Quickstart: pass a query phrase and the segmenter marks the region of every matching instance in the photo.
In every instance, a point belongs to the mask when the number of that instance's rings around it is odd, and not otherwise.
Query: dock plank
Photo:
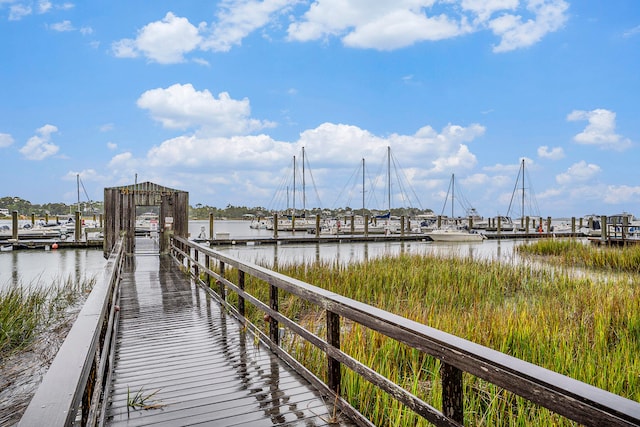
[[[304,379],[266,347],[255,342],[252,335],[243,330],[239,322],[225,313],[216,302],[184,275],[169,257],[150,254],[147,241],[143,243],[143,253],[132,258],[123,274],[120,304],[120,326],[117,338],[115,362],[107,405],[107,425],[116,426],[244,425],[261,426],[270,425],[329,426],[334,408]],[[141,390],[144,396],[155,393],[146,403],[158,406],[150,409],[132,408],[127,405],[127,398]],[[337,425],[354,425],[351,421],[339,416]]]

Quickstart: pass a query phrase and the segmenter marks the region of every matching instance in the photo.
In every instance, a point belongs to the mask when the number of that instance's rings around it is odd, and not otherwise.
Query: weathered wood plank
[[[117,341],[116,360],[108,402],[107,421],[109,425],[186,425],[200,423],[216,423],[220,425],[283,422],[293,425],[325,425],[333,409],[307,381],[280,360],[266,347],[258,342],[234,319],[226,314],[204,289],[190,282],[169,257],[137,257],[130,270],[123,275],[120,309],[120,324]],[[148,402],[164,406],[147,410],[127,408],[127,388],[130,396],[141,389],[144,395],[157,392]],[[353,425],[342,417],[339,425]]]

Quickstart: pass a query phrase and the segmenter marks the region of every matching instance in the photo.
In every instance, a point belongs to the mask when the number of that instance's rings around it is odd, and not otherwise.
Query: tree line
[[[32,215],[40,216],[73,215],[78,209],[78,204],[53,203],[35,204],[19,197],[8,196],[0,198],[0,209],[5,209],[10,213],[16,211],[23,215]],[[273,212],[261,206],[253,207],[228,205],[222,208],[197,203],[193,206],[189,206],[189,218],[206,219],[211,213],[216,218],[239,219],[246,218],[271,216]],[[297,210],[296,215],[306,215],[311,216],[320,215],[324,217],[335,217],[354,214],[361,215],[364,211],[360,208],[342,207],[344,208],[328,209],[314,208],[308,209],[304,212]],[[79,210],[85,215],[102,214],[104,206],[102,201],[80,202]],[[391,215],[398,216],[414,216],[433,213],[431,209],[404,208],[395,208],[391,210]],[[364,214],[370,216],[384,214],[386,212],[365,209]],[[279,212],[279,214],[292,213],[288,212]]]

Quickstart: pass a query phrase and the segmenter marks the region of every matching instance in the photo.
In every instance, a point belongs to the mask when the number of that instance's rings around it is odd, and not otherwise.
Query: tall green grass
[[[348,265],[326,262],[298,265],[280,265],[278,270],[285,274],[489,347],[640,402],[640,306],[640,291],[635,278],[614,283],[585,277],[575,278],[565,272],[535,268],[526,264],[506,265],[489,261],[432,256],[402,255]],[[435,406],[441,407],[439,361],[363,327],[343,320],[341,338],[342,350]],[[464,374],[466,423],[477,425],[574,425],[568,421],[484,381]],[[345,370],[342,386],[344,396],[377,425],[428,425],[384,393],[378,391],[350,371]],[[281,291],[280,311],[317,333],[324,334],[324,315],[317,308]],[[326,360],[323,354],[297,338],[290,338],[283,343],[301,361],[320,376],[325,376]],[[268,286],[254,279],[247,281],[247,289],[267,302]],[[250,309],[249,314],[257,324],[263,321],[260,313]]]
[[[630,245],[625,247],[613,246],[598,246],[587,244],[574,239],[561,240],[557,239],[544,239],[531,244],[517,246],[518,252],[524,255],[533,255],[549,257],[555,262],[570,266],[581,266],[591,268],[636,273],[640,273],[640,245]]]
[[[79,282],[70,277],[65,280],[57,279],[49,286],[43,286],[37,283],[25,286],[21,284],[9,286],[0,291],[0,356],[24,349],[36,336],[38,332],[63,316],[66,309],[74,304],[84,292],[89,291],[95,283],[95,278],[86,279]]]

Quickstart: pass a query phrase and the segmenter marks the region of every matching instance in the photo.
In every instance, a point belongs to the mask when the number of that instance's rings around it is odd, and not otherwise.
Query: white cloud
[[[199,29],[191,24],[188,19],[175,16],[172,12],[168,12],[162,21],[156,21],[148,24],[139,31],[136,39],[123,39],[112,43],[112,50],[116,57],[136,57],[141,53],[150,60],[163,64],[179,63],[184,61],[184,55],[196,49],[203,39],[199,34]]]
[[[508,10],[515,10],[519,5],[520,0],[462,0],[460,4],[463,10],[471,12],[476,15],[476,20],[483,22],[488,21],[491,16],[497,12]]]
[[[223,9],[217,15],[218,21],[212,25],[211,33],[202,44],[203,49],[219,52],[224,52],[229,51],[234,45],[240,45],[242,40],[252,32],[267,25],[276,13],[284,13],[288,10],[290,6],[300,2],[300,0],[264,0],[260,1],[252,0],[237,0],[223,3]]]
[[[76,180],[78,175],[79,175],[83,182],[95,181],[100,181],[105,179],[105,177],[101,176],[96,170],[92,169],[87,169],[80,171],[70,171],[62,178],[67,181]]]
[[[637,26],[632,28],[628,30],[623,33],[623,37],[628,38],[628,37],[632,37],[638,34],[640,34],[640,25]]]
[[[159,121],[166,128],[178,129],[197,128],[200,133],[212,136],[220,136],[236,134],[246,134],[267,127],[272,127],[273,123],[265,122],[250,118],[250,104],[248,99],[233,100],[227,92],[220,93],[217,99],[207,90],[197,92],[191,84],[175,84],[165,89],[159,88],[147,91],[141,95],[137,102],[138,107],[149,111],[153,119]]]
[[[462,0],[461,4],[451,1],[439,3],[441,14],[431,13],[436,0],[411,0],[368,2],[356,0],[316,0],[302,17],[291,23],[288,29],[289,39],[299,41],[307,41],[340,36],[346,46],[387,50],[408,46],[420,41],[448,39],[488,28],[501,39],[493,52],[504,52],[533,45],[538,42],[547,34],[561,28],[567,19],[568,4],[562,0],[527,0],[523,8],[519,0]],[[447,10],[446,4],[451,5]]]
[[[610,204],[630,203],[636,202],[640,196],[640,186],[633,187],[625,185],[617,186],[611,185],[607,187],[606,191],[603,191],[604,195],[603,202]]]
[[[425,41],[436,41],[489,30],[501,39],[493,52],[505,52],[530,46],[538,42],[546,35],[562,28],[567,19],[568,3],[562,0],[400,0],[392,2],[384,0],[316,0],[307,7],[303,0],[228,0],[220,4],[214,21],[209,24],[203,22],[195,26],[186,18],[175,16],[171,11],[160,21],[151,22],[139,30],[136,38],[125,38],[112,42],[111,49],[116,57],[129,58],[143,56],[155,62],[166,64],[184,62],[186,54],[198,50],[209,50],[215,52],[227,52],[256,30],[263,29],[263,38],[273,40],[269,31],[280,31],[283,17],[288,18],[287,40],[305,42],[338,37],[346,47],[383,50],[394,50]]]
[[[567,121],[578,121],[587,120],[589,123],[585,129],[573,138],[578,143],[588,145],[595,145],[605,149],[613,149],[621,151],[631,146],[631,141],[627,138],[615,133],[616,123],[615,124],[616,113],[605,109],[596,109],[591,111],[575,110],[567,116]]]
[[[117,144],[112,142],[108,142],[107,144],[107,148],[110,150],[116,150],[118,146]]]
[[[133,178],[140,168],[140,164],[139,160],[135,158],[131,152],[125,152],[116,155],[110,160],[107,166],[111,173],[118,182],[124,183],[133,181]]]
[[[475,157],[461,140],[472,140],[482,132],[474,125],[468,128],[451,125],[439,132],[419,135],[391,135],[385,138],[374,135],[368,131],[352,125],[324,123],[315,128],[304,131],[296,142],[292,143],[277,141],[266,135],[222,137],[210,137],[184,136],[168,140],[148,152],[146,161],[154,166],[191,168],[238,165],[246,169],[271,169],[274,164],[286,165],[289,159],[304,147],[313,157],[315,165],[332,165],[332,167],[351,167],[357,165],[364,156],[378,161],[386,155],[387,148],[391,146],[396,157],[403,159],[403,167],[417,170],[415,179],[423,179],[430,174],[435,174],[445,171],[449,173],[451,168],[465,168],[472,167],[476,161]],[[419,159],[433,159],[430,163],[422,163]],[[357,149],[345,149],[345,147],[357,147]],[[452,132],[452,127],[459,131]]]
[[[431,40],[439,40],[457,36],[472,31],[466,22],[466,18],[457,19],[444,14],[429,16],[424,10],[433,6],[435,0],[404,0],[393,2],[365,2],[354,0],[318,0],[312,4],[301,20],[291,23],[288,29],[289,39],[299,41],[307,41],[320,39],[330,36],[339,36],[347,47],[372,48],[382,50],[390,50],[408,46],[420,41]]]
[[[556,176],[556,181],[561,185],[568,185],[578,183],[582,183],[588,181],[601,172],[601,168],[594,164],[588,164],[584,161],[576,163],[569,167],[567,171]]]
[[[343,37],[344,46],[359,48],[372,48],[380,50],[392,50],[412,45],[421,41],[433,41],[451,38],[470,32],[471,28],[467,26],[465,21],[457,22],[443,14],[433,17],[425,16],[421,11],[405,10],[397,10],[386,15],[360,25]]]
[[[38,2],[38,12],[42,14],[47,12],[52,8],[52,4],[50,1],[42,0]]]
[[[101,125],[99,128],[100,132],[107,132],[112,131],[115,127],[113,123],[108,123]]]
[[[494,52],[505,52],[530,46],[538,42],[547,34],[558,30],[563,27],[568,18],[566,13],[570,5],[563,0],[527,0],[527,10],[533,14],[535,18],[524,21],[522,15],[508,14],[504,14],[488,22],[488,26],[496,35],[501,37],[500,43],[493,48]]]
[[[540,146],[537,151],[539,157],[543,158],[547,158],[553,160],[558,160],[565,157],[564,151],[562,147],[555,147],[551,149],[547,146]]]
[[[32,14],[32,7],[28,6],[22,4],[10,5],[9,21],[16,21],[20,20],[24,17]]]
[[[42,160],[55,154],[59,151],[59,147],[51,142],[51,134],[58,131],[57,127],[48,124],[36,130],[37,135],[35,135],[29,139],[25,145],[19,150],[28,160]]]
[[[12,136],[10,134],[0,133],[0,148],[7,147],[13,144],[14,140]]]
[[[59,32],[65,32],[74,31],[75,29],[69,20],[64,20],[64,21],[52,24],[49,27],[51,30]]]
[[[136,46],[136,41],[131,39],[123,39],[112,43],[111,47],[112,51],[116,57],[121,58],[135,58],[139,56],[138,50]]]

